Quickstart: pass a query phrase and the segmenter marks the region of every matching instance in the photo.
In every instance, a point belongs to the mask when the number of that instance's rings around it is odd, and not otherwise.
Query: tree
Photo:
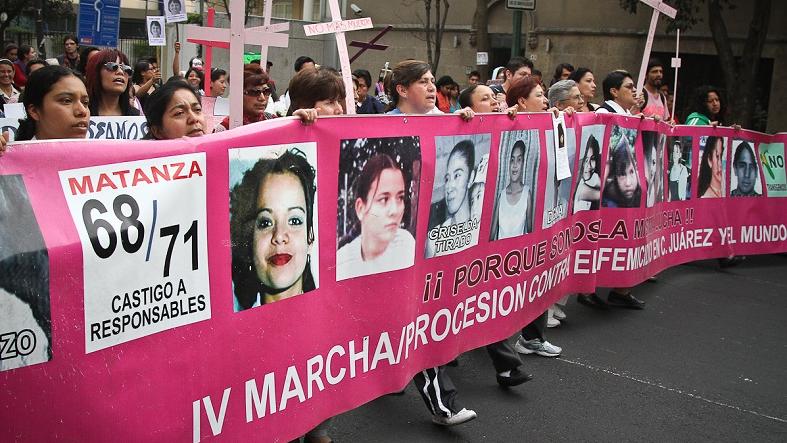
[[[418,15],[424,25],[425,38],[421,38],[420,35],[414,33],[415,37],[421,40],[425,40],[427,45],[427,61],[431,66],[433,74],[437,72],[441,55],[442,39],[444,33],[448,12],[450,5],[448,0],[417,0],[419,1],[404,2],[405,6],[410,6],[416,3],[423,2],[425,14],[425,20]]]
[[[14,20],[23,15],[29,15],[34,19],[38,19],[36,10],[40,9],[41,14],[40,19],[44,21],[49,17],[54,17],[66,15],[73,15],[72,2],[69,0],[41,0],[41,8],[34,7],[38,2],[32,2],[28,0],[0,0],[0,10],[4,11],[8,16],[7,20],[0,24],[0,35],[5,35],[4,33]]]
[[[476,0],[476,8],[473,19],[473,31],[476,44],[475,44],[477,52],[489,52],[490,44],[488,29],[488,13],[489,9],[488,4],[488,0]],[[482,82],[488,79],[489,70],[487,65],[486,69],[479,68]]]
[[[735,56],[722,12],[725,8],[731,10],[735,9],[735,0],[683,0],[674,0],[670,2],[678,11],[676,18],[668,27],[667,31],[670,32],[678,28],[687,30],[701,21],[702,4],[707,2],[708,23],[720,61],[721,68],[727,94],[727,101],[732,112],[730,119],[744,127],[752,127],[755,107],[757,80],[759,73],[760,60],[767,35],[771,11],[771,0],[753,0],[753,15],[749,24],[749,30],[740,57]],[[620,0],[621,7],[632,13],[636,12],[640,0]]]

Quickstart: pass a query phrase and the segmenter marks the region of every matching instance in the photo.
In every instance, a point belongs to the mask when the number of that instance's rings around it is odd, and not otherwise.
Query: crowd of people
[[[63,39],[64,52],[55,59],[41,60],[31,46],[8,44],[0,61],[0,105],[22,103],[27,116],[20,120],[16,141],[86,138],[90,116],[144,116],[148,123],[148,138],[158,140],[196,137],[230,129],[229,116],[210,128],[202,107],[202,98],[225,96],[229,80],[243,82],[243,125],[252,124],[286,116],[296,116],[305,124],[312,124],[321,116],[345,114],[345,87],[339,72],[306,56],[296,58],[294,72],[283,93],[279,93],[269,74],[271,62],[244,64],[242,79],[231,79],[221,67],[205,73],[201,59],[192,57],[186,72],[179,72],[180,44],[175,43],[174,75],[164,82],[156,57],[143,57],[133,62],[118,49],[78,48],[75,37]],[[495,69],[489,82],[485,85],[479,72],[471,71],[464,86],[447,75],[436,78],[429,64],[416,60],[405,60],[382,70],[375,84],[369,70],[357,69],[352,74],[357,114],[431,114],[454,113],[468,121],[477,113],[505,113],[513,119],[520,113],[543,112],[591,112],[641,116],[674,123],[679,120],[670,114],[671,98],[663,82],[664,65],[654,58],[649,62],[644,90],[636,92],[632,75],[622,69],[608,72],[601,82],[603,101],[595,103],[597,84],[593,69],[562,63],[556,67],[549,88],[529,58],[513,57],[506,65]],[[404,213],[399,203],[376,209],[376,197],[383,192],[399,197],[404,191],[404,178],[396,162],[383,153],[370,159],[359,177],[369,186],[358,185],[355,209],[361,222],[361,235],[338,251],[337,262],[360,273],[363,269],[385,267],[398,245],[411,245],[415,240],[406,229],[381,234],[363,220],[365,213],[384,213],[398,226]],[[625,207],[640,189],[627,181],[633,169],[629,143],[622,137],[611,158],[608,180],[612,183],[601,196],[600,140],[590,140],[582,160],[581,180],[574,195],[575,210],[597,209],[600,200],[609,206]],[[500,386],[513,387],[533,379],[523,368],[522,355],[559,356],[563,350],[547,340],[545,329],[558,326],[566,317],[565,298],[523,328],[513,347],[505,340],[487,346]],[[288,233],[308,246],[313,241],[312,208],[314,174],[305,159],[288,153],[275,161],[269,159],[244,177],[243,188],[261,200],[274,196],[258,195],[265,180],[298,180],[302,185],[302,222]],[[493,238],[507,238],[532,231],[532,217],[511,217],[506,214],[533,212],[529,202],[532,191],[522,180],[526,145],[515,145],[510,149],[508,186],[494,213]],[[456,388],[443,366],[420,371],[413,380],[435,423],[453,426],[476,418],[476,412],[459,404]],[[248,262],[232,275],[237,288],[252,288],[237,301],[243,309],[309,290],[315,286],[303,270],[284,283],[261,271],[250,273]],[[686,114],[686,125],[724,125],[726,112],[721,91],[711,85],[698,88]],[[614,288],[605,299],[594,293],[577,295],[579,303],[596,308],[617,307],[643,309],[646,303],[634,297],[632,288]],[[245,255],[253,237],[271,234],[280,223],[287,226],[290,215],[273,211],[253,226],[231,227]],[[675,145],[670,168],[670,195],[683,199],[677,187],[688,175],[681,161],[681,146]],[[701,194],[718,192],[718,180],[710,171],[700,177]],[[307,441],[328,441],[328,420],[307,435]],[[469,177],[475,172],[469,154],[457,151],[457,161]],[[754,157],[751,148],[744,147],[734,157],[744,170]],[[718,149],[711,139],[702,160],[711,165]],[[753,194],[752,187],[742,178],[738,193]],[[254,288],[277,288],[281,283],[289,291],[267,291]],[[6,149],[6,137],[0,137],[0,156]],[[238,218],[255,218],[256,208],[245,208],[252,212]],[[381,241],[386,245],[382,252],[372,248]],[[375,243],[367,240],[376,234],[381,240]],[[463,212],[473,212],[471,200]]]

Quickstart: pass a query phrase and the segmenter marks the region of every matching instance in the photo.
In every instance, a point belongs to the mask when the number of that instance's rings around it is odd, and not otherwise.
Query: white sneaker
[[[548,315],[547,322],[547,326],[548,328],[552,328],[557,327],[561,325],[561,323],[558,319],[551,315]]]
[[[560,355],[562,351],[560,347],[553,345],[547,341],[542,342],[540,339],[526,340],[521,336],[520,336],[514,346],[514,348],[518,353],[527,354],[525,355],[534,353],[541,356],[548,357],[555,357]]]
[[[452,426],[461,424],[472,420],[478,417],[475,411],[464,408],[459,411],[448,416],[433,415],[432,418],[433,423],[444,426]]]
[[[556,319],[561,321],[566,319],[566,314],[560,305],[556,303],[551,308],[552,312],[552,316]]]

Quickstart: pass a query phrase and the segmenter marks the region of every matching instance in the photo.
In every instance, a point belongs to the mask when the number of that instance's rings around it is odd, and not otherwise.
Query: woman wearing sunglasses
[[[267,74],[256,64],[246,64],[244,67],[243,84],[243,125],[271,119],[276,116],[265,111],[272,90],[269,84],[270,80]],[[214,133],[229,129],[229,116],[224,118],[214,129]]]
[[[92,116],[140,116],[139,110],[131,106],[130,101],[131,76],[133,72],[126,55],[116,49],[106,49],[100,51],[91,58],[86,67],[86,80],[88,92],[90,96],[90,110]]]

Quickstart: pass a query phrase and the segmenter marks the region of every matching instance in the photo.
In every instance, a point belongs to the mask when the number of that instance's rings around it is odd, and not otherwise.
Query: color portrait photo
[[[478,134],[469,136],[457,136],[435,137],[436,154],[434,183],[432,193],[429,222],[425,254],[426,258],[445,255],[464,250],[477,244],[480,227],[491,139],[491,134]]]
[[[534,211],[536,203],[538,172],[540,153],[539,130],[522,130],[502,132],[499,151],[498,176],[495,194],[495,202],[490,235],[490,239],[495,240],[515,237],[532,232]]]
[[[732,145],[732,152],[730,182],[730,196],[735,197],[754,197],[763,195],[762,187],[762,183],[760,179],[760,168],[754,150],[754,143],[749,141],[739,140],[733,140]]]
[[[644,169],[646,182],[646,207],[650,208],[664,200],[664,156],[666,140],[666,136],[653,131],[642,131],[642,137],[645,165]]]
[[[636,130],[625,128],[615,125],[611,131],[608,149],[608,154],[602,198],[602,206],[614,208],[631,208],[640,207],[641,203],[642,191],[637,170],[637,161],[635,151]]]
[[[724,197],[726,193],[726,184],[725,175],[727,151],[727,145],[726,138],[714,136],[700,137],[699,147],[698,184],[697,194],[698,198],[717,198]]]
[[[319,264],[317,217],[316,142],[235,149],[229,149],[230,231],[232,250],[232,276],[235,312],[293,297],[317,288]]]
[[[392,271],[411,267],[414,263],[418,196],[421,177],[421,152],[419,137],[400,137],[341,140],[338,188],[336,279],[340,280]]]

